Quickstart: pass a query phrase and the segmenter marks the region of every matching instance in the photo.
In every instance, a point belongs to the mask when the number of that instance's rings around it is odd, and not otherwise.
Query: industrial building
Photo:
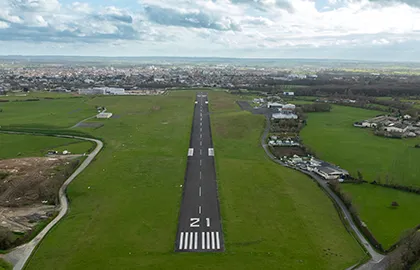
[[[82,95],[125,95],[125,89],[121,88],[103,87],[94,87],[96,88],[80,89],[79,89],[78,93]]]

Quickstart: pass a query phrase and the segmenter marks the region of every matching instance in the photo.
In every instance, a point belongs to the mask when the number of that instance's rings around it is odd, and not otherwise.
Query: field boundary
[[[316,181],[318,185],[323,191],[327,193],[331,200],[333,200],[333,204],[335,204],[341,209],[341,213],[344,217],[351,229],[359,240],[358,243],[362,245],[362,247],[366,249],[372,258],[371,261],[375,263],[382,261],[385,256],[378,253],[366,239],[357,227],[352,218],[349,212],[346,208],[342,201],[319,179],[314,175],[305,171],[297,169],[298,171],[307,175]],[[268,116],[266,116],[266,126],[264,131],[261,137],[261,145],[264,150],[269,158],[274,162],[288,168],[290,167],[278,160],[271,154],[265,142],[269,132],[270,126],[270,120]],[[346,224],[343,225],[346,227]]]
[[[94,151],[88,155],[86,159],[82,163],[62,185],[59,190],[60,210],[58,215],[34,238],[29,242],[13,249],[12,251],[4,255],[3,258],[14,265],[13,270],[19,270],[23,269],[43,239],[48,233],[66,214],[68,210],[69,202],[66,194],[66,190],[68,186],[94,159],[103,147],[103,142],[97,139],[69,135],[55,134],[42,134],[38,133],[34,134],[22,132],[4,131],[0,130],[0,132],[10,134],[19,134],[32,135],[51,136],[65,138],[71,138],[94,142],[96,143],[96,147]]]

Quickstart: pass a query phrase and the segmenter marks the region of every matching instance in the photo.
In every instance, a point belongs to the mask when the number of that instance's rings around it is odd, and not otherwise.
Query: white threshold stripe
[[[219,249],[220,249],[220,244],[219,233],[217,230],[216,235],[216,248]]]
[[[211,232],[211,248],[214,249],[215,249],[215,243],[214,232]]]
[[[181,231],[180,236],[179,240],[180,239],[179,245],[179,249],[182,249],[183,247],[183,242],[184,232],[182,232]]]
[[[220,231],[212,231],[210,232],[201,232],[201,238],[200,236],[200,232],[180,232],[179,239],[179,250],[200,250],[201,246],[201,250],[218,250],[221,248],[220,237]],[[200,210],[201,213],[201,206],[199,206]],[[200,242],[201,240],[201,245],[199,248]]]
[[[192,231],[190,234],[189,250],[190,249],[191,250],[193,246],[193,240],[194,242],[193,236],[194,236]]]
[[[198,232],[195,232],[195,233],[194,237],[195,235],[194,244],[194,249],[197,249],[198,247]]]
[[[188,234],[190,233],[186,232],[185,231],[185,236],[184,243],[185,241],[184,245],[184,249],[187,249],[188,247]]]

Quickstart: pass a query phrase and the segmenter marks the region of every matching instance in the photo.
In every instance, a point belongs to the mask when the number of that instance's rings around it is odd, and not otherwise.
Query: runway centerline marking
[[[200,205],[198,209],[199,214],[201,214],[201,210],[202,210]]]
[[[202,160],[200,158],[200,166],[202,166]]]
[[[199,190],[199,195],[201,198],[202,193],[202,189],[200,185]]]
[[[202,155],[202,149],[200,149],[200,155]]]
[[[200,179],[202,179],[202,172],[200,170]]]
[[[202,141],[200,141],[200,146],[202,146]]]
[[[200,139],[202,139],[202,134],[200,134]]]

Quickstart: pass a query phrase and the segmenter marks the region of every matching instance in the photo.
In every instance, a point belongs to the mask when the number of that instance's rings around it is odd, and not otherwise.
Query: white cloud
[[[101,48],[97,53],[115,53],[115,47],[125,48],[123,53],[141,54],[146,52],[169,55],[178,55],[194,53],[219,56],[228,53],[232,56],[245,56],[244,52],[262,56],[280,56],[276,53],[290,50],[299,50],[316,53],[315,47],[319,52],[340,51],[371,48],[376,50],[393,46],[401,46],[410,42],[420,43],[420,7],[415,0],[328,0],[329,8],[325,8],[320,11],[314,0],[137,0],[137,8],[118,6],[100,6],[83,2],[76,2],[64,4],[58,0],[0,0],[0,41],[3,40],[2,53],[8,53],[19,47],[25,48],[24,43],[29,41],[33,49],[39,44],[39,48],[54,48],[64,54],[69,50],[73,50],[69,43],[99,43]],[[87,46],[81,46],[88,52]]]

